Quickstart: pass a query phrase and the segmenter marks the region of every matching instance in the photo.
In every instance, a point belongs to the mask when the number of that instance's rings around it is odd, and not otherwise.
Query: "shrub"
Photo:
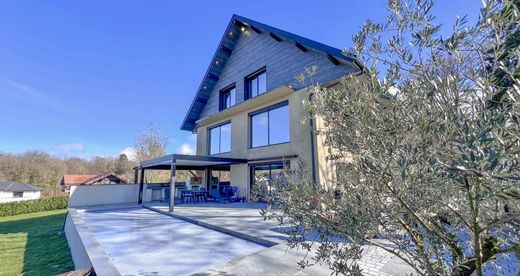
[[[45,198],[34,200],[27,201],[17,202],[4,203],[0,204],[0,217],[7,216],[37,212],[47,211],[67,208],[68,202],[68,196],[61,196],[59,197],[53,197]]]

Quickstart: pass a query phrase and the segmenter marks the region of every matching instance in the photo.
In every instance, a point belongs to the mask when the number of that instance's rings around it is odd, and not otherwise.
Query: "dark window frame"
[[[24,192],[22,191],[17,191],[13,192],[13,198],[23,198]]]
[[[229,120],[212,126],[207,128],[207,154],[210,155],[215,155],[229,153],[231,152],[231,144],[232,146],[231,140],[232,136],[230,132],[230,150],[225,152],[221,152],[221,143],[222,139],[221,138],[222,134],[221,127],[226,125],[228,124],[230,125],[230,129],[232,128],[231,121],[232,120]],[[218,153],[211,153],[211,130],[216,129],[214,128],[219,128],[219,143],[218,141],[219,148]]]
[[[231,84],[219,91],[219,111],[221,111],[229,108],[236,105],[236,83]],[[225,95],[229,93],[229,95],[234,88],[235,92],[235,105],[225,106],[225,102],[224,99]]]
[[[248,75],[244,78],[244,97],[246,100],[249,99],[256,97],[263,94],[267,92],[267,72],[265,65],[264,67],[263,67]],[[258,78],[261,74],[265,74],[266,84],[265,82],[266,90],[262,93],[254,96],[253,97],[250,85],[251,86],[250,82],[253,80]]]
[[[289,140],[285,142],[275,143],[271,144],[270,141],[270,122],[269,111],[277,109],[286,106],[289,108],[289,102],[290,101],[286,100],[275,104],[252,112],[248,114],[249,118],[249,149],[253,149],[271,146],[290,143],[290,117],[289,118],[289,126],[288,124],[289,132]],[[268,119],[267,132],[268,140],[266,145],[263,145],[254,147],[253,144],[253,116],[261,114],[267,112]],[[289,116],[290,116],[290,112],[289,111]]]
[[[256,171],[255,167],[263,166],[267,166],[269,167],[268,172],[269,170],[269,180],[273,181],[272,180],[272,174],[273,166],[280,166],[281,164],[282,168],[285,168],[290,169],[290,160],[279,160],[275,161],[254,163],[252,163],[248,164],[249,168],[250,177],[249,178],[250,181],[249,186],[249,191],[250,195],[248,196],[251,196],[251,192],[255,183],[255,171]],[[269,183],[269,189],[271,185]]]

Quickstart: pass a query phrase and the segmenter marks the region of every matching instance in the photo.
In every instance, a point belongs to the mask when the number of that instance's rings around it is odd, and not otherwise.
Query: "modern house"
[[[125,180],[118,176],[112,173],[103,173],[95,175],[64,175],[60,183],[60,187],[63,192],[69,192],[71,186],[86,185],[110,184],[127,184],[126,180]]]
[[[10,181],[0,180],[0,203],[14,202],[39,199],[41,195],[41,188],[35,187],[31,185],[23,183],[12,182]]]
[[[308,120],[310,114],[303,104],[311,98],[309,86],[318,83],[331,87],[344,76],[362,71],[362,64],[354,58],[347,56],[340,50],[306,38],[234,14],[228,25],[183,121],[181,129],[197,134],[197,155],[191,156],[175,154],[142,162],[138,168],[142,174],[139,182],[143,183],[144,170],[171,170],[174,177],[176,170],[185,169],[196,170],[203,180],[203,186],[211,189],[220,184],[224,184],[238,187],[239,195],[249,199],[254,182],[254,176],[262,175],[272,179],[276,178],[285,166],[289,166],[299,159],[304,160],[312,171],[311,178],[318,184],[331,175],[326,166],[326,150],[323,145],[322,137],[318,137],[313,130],[320,121]],[[313,74],[303,78],[311,70]]]
[[[68,203],[69,207],[64,229],[76,269],[93,267],[97,275],[298,275],[329,275],[333,273],[326,264],[317,263],[302,270],[299,263],[307,253],[303,248],[288,248],[286,235],[276,220],[265,220],[260,211],[264,205],[255,203],[182,205],[173,210],[175,187],[183,193],[207,193],[190,187],[201,186],[212,192],[222,187],[237,186],[239,195],[249,201],[256,174],[273,179],[280,175],[286,166],[292,166],[300,159],[308,163],[313,180],[321,184],[331,175],[326,166],[326,152],[322,139],[312,131],[321,120],[301,122],[310,116],[303,103],[311,97],[309,86],[316,82],[331,86],[345,75],[359,71],[361,66],[353,59],[343,55],[341,51],[287,32],[235,15],[229,24],[183,122],[181,128],[197,134],[197,155],[173,154],[141,162],[135,172],[135,184],[119,185],[81,185],[72,187]],[[376,275],[400,275],[413,273],[403,264],[385,266],[392,258],[387,251],[364,248],[363,265]],[[171,174],[171,183],[144,183],[148,170],[168,170]],[[301,82],[297,77],[310,67],[318,68],[312,79]],[[183,178],[187,183],[176,181],[176,170],[191,170]],[[162,202],[163,198],[169,200],[169,207]],[[154,192],[161,201],[155,201]]]

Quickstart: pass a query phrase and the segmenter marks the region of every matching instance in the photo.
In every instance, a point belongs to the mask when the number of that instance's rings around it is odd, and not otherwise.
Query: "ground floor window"
[[[13,192],[13,197],[16,198],[21,198],[23,197],[23,193],[25,192],[21,191],[19,192]]]
[[[263,201],[263,196],[267,193],[271,193],[275,192],[275,187],[272,185],[274,181],[278,180],[284,177],[285,172],[289,167],[289,161],[278,161],[268,163],[256,164],[251,166],[251,178],[250,182],[251,200],[254,201]]]

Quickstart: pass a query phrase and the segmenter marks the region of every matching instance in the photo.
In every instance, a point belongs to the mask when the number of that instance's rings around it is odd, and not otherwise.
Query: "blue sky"
[[[350,48],[352,36],[367,18],[384,18],[386,0],[354,1],[137,1],[130,0],[120,1],[34,1],[0,0],[0,144],[0,152],[22,152],[32,149],[43,150],[61,157],[78,156],[87,158],[95,155],[114,156],[135,144],[138,133],[153,121],[171,138],[169,152],[191,152],[195,146],[195,139],[191,133],[178,129],[229,20],[234,13],[340,48]],[[469,14],[471,21],[476,21],[481,0],[439,0],[434,10],[438,21],[448,28],[458,16]]]

